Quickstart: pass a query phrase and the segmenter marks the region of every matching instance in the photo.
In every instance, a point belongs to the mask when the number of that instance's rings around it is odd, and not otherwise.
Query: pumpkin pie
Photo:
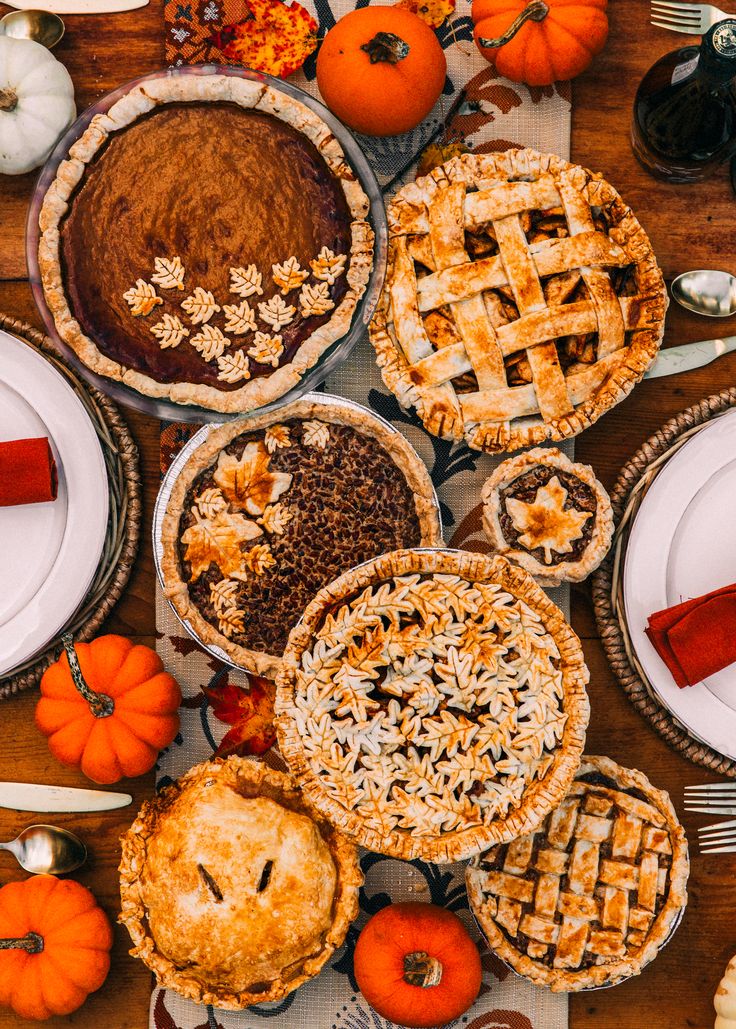
[[[230,423],[212,431],[190,457],[173,485],[162,528],[164,590],[174,609],[202,642],[220,647],[234,664],[260,675],[275,676],[290,631],[315,593],[342,572],[381,553],[407,546],[436,545],[442,541],[437,504],[427,468],[404,437],[372,412],[332,397],[318,400],[301,400],[272,414]]]
[[[171,74],[145,81],[118,100],[107,113],[96,115],[61,165],[42,203],[39,261],[45,297],[60,336],[93,372],[125,384],[146,395],[225,412],[246,412],[276,400],[294,387],[329,347],[347,333],[373,266],[373,234],[368,221],[369,201],[333,133],[315,112],[270,84],[233,75]]]
[[[154,972],[159,983],[189,999],[227,1009],[240,1009],[253,1004],[280,999],[317,974],[343,941],[351,922],[358,915],[358,895],[362,879],[356,849],[311,809],[289,777],[253,760],[234,757],[198,765],[145,804],[122,840],[120,921],[127,927],[134,945],[132,952]]]

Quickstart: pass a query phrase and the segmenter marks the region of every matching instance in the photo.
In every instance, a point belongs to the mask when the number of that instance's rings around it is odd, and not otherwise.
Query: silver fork
[[[670,2],[670,0],[651,0],[651,24],[666,29],[691,35],[702,35],[713,25],[722,20],[733,16],[709,4]]]
[[[718,783],[699,786],[687,786],[684,791],[685,809],[687,811],[731,815],[736,815],[736,783],[727,784]]]
[[[701,853],[736,853],[736,819],[714,823],[698,830],[698,840]]]

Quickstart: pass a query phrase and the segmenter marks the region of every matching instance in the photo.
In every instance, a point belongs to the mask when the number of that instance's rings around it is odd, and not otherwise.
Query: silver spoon
[[[13,10],[0,19],[0,33],[14,38],[23,38],[30,39],[52,49],[61,39],[65,32],[65,26],[63,21],[58,15],[40,10]]]
[[[72,833],[62,828],[46,825],[33,825],[28,827],[13,841],[6,843],[0,843],[0,850],[11,851],[23,869],[34,874],[48,873],[53,874],[64,874],[72,871],[84,864],[87,858],[87,849],[83,842]]]
[[[726,317],[736,314],[736,277],[727,272],[716,270],[693,270],[681,274],[674,279],[671,285],[671,292],[675,301],[685,308],[695,313],[711,317]]]

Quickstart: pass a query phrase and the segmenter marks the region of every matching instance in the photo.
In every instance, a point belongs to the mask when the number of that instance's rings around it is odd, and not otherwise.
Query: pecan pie
[[[493,842],[510,839],[535,827],[564,795],[578,767],[589,713],[585,684],[589,678],[578,639],[555,606],[527,574],[502,559],[452,550],[405,550],[382,556],[341,576],[316,596],[291,634],[277,682],[276,720],[281,751],[309,800],[338,827],[368,849],[396,857],[446,862],[464,859]]]
[[[144,81],[116,102],[106,114],[97,114],[62,164],[45,197],[40,217],[39,261],[45,297],[60,336],[92,370],[147,395],[226,412],[246,412],[284,396],[334,342],[346,334],[373,267],[373,234],[367,220],[369,203],[336,138],[318,115],[271,84],[231,75],[170,74]]]
[[[484,529],[495,551],[529,571],[542,586],[554,586],[566,581],[582,581],[597,568],[608,552],[613,532],[613,514],[609,497],[590,466],[572,462],[557,448],[536,448],[501,463],[484,485],[482,493]]]
[[[122,840],[121,883],[122,921],[135,944],[130,953],[142,959],[163,985],[194,1001],[232,1010],[280,999],[317,974],[341,943],[358,911],[358,895],[362,879],[355,848],[311,810],[289,777],[252,760],[233,757],[199,764],[145,805]]]
[[[585,756],[567,796],[536,830],[507,844],[497,845],[474,859],[466,872],[470,904],[491,948],[520,974],[555,991],[571,991],[614,984],[643,970],[669,937],[685,905],[689,866],[686,836],[667,794],[655,788],[641,772],[621,767],[608,758]]]
[[[614,189],[602,178],[556,157],[524,149],[502,153],[458,156],[399,191],[389,208],[389,267],[383,298],[369,330],[385,383],[406,407],[414,406],[429,431],[489,451],[504,451],[577,434],[626,396],[653,361],[661,343],[667,299],[665,285],[645,232]]]
[[[402,546],[435,545],[442,541],[438,510],[427,468],[402,435],[369,411],[335,399],[301,400],[277,412],[216,428],[192,454],[177,479],[170,497],[162,529],[164,590],[175,609],[201,641],[219,646],[235,664],[261,675],[275,675],[290,631],[308,602],[320,588],[353,565]]]

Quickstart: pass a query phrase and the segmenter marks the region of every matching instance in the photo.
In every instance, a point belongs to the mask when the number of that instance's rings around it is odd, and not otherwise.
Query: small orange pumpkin
[[[433,1027],[443,1025],[458,1018],[473,1004],[480,990],[482,972],[478,949],[457,916],[448,910],[426,903],[406,902],[389,905],[372,917],[361,932],[354,954],[354,969],[359,988],[367,1001],[382,1017],[406,1027]]]
[[[510,80],[534,86],[546,86],[558,81],[571,79],[582,73],[604,46],[608,35],[607,0],[485,0],[473,0],[472,9],[476,44],[488,61],[494,64],[499,73]],[[516,18],[524,19],[515,31],[511,32]],[[501,46],[489,44],[499,42],[502,36],[508,39]]]
[[[40,1020],[69,1014],[81,1006],[90,994],[103,984],[110,968],[109,951],[114,940],[109,921],[90,891],[77,882],[41,875],[22,881],[10,883],[0,888],[0,1005],[9,1007],[22,1018]]]
[[[328,108],[343,122],[356,131],[373,136],[391,136],[411,130],[428,115],[442,92],[446,76],[446,59],[436,36],[430,27],[412,12],[397,7],[376,5],[357,9],[346,14],[327,34],[318,54],[316,69],[318,86]]]
[[[51,753],[63,764],[79,768],[90,779],[101,784],[113,783],[124,777],[135,777],[148,772],[154,765],[160,750],[171,743],[179,728],[178,708],[181,702],[181,692],[175,679],[165,671],[160,657],[151,649],[116,635],[99,637],[91,643],[73,645],[71,636],[62,637],[66,651],[43,675],[40,686],[41,694],[35,713],[36,726],[47,736]]]

